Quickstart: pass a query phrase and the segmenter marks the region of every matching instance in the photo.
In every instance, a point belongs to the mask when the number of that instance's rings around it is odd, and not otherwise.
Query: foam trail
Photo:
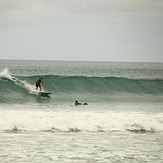
[[[24,88],[31,94],[37,94],[39,93],[35,90],[35,86],[28,83],[25,81],[17,79],[19,78],[13,77],[11,76],[8,69],[4,69],[0,74],[0,77],[4,77],[11,80],[12,81],[17,85]]]
[[[39,92],[36,91],[34,86],[30,84],[25,81],[20,80],[15,77],[12,78],[12,79],[15,83],[16,84],[19,86],[23,87],[24,88],[31,94],[36,94]]]

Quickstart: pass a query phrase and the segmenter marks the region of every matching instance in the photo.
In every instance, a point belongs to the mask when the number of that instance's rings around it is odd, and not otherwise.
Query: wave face
[[[54,92],[75,93],[89,93],[106,94],[117,93],[121,93],[128,92],[126,93],[151,94],[162,94],[163,92],[163,80],[159,79],[150,80],[146,79],[132,79],[113,77],[95,77],[75,76],[45,76],[46,85],[50,88],[46,88],[53,91]],[[36,78],[37,77],[31,77],[32,80]]]
[[[48,75],[44,75],[43,78],[44,85],[42,86],[44,90],[51,93],[59,98],[66,98],[68,94],[75,97],[76,96],[80,98],[80,95],[82,98],[86,95],[93,98],[92,101],[96,101],[95,97],[96,98],[106,99],[108,102],[109,97],[118,96],[117,100],[120,100],[120,98],[127,99],[132,96],[137,96],[137,97],[141,96],[145,97],[146,96],[156,96],[156,99],[162,99],[163,93],[163,79],[131,79],[119,77],[97,77],[75,76],[70,76]],[[30,97],[30,101],[33,95],[38,95],[38,91],[35,90],[35,84],[37,80],[40,76],[12,76],[7,72],[0,75],[0,93],[2,97],[0,101],[1,102],[11,101],[11,99],[22,99],[26,101],[26,97]]]

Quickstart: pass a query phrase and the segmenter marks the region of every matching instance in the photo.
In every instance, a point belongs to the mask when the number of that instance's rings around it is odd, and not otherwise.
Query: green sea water
[[[31,162],[36,163],[45,162],[49,163],[54,162],[124,162],[162,162],[163,140],[162,142],[163,132],[163,63],[125,63],[103,62],[83,62],[49,61],[36,61],[0,60],[0,142],[1,146],[0,151],[0,163],[12,163],[16,162],[27,163]],[[43,91],[53,93],[48,97],[39,96],[39,90],[35,90],[35,83],[41,75],[43,78],[44,85],[42,85]],[[77,100],[82,103],[88,102],[88,105],[75,106],[74,103]]]

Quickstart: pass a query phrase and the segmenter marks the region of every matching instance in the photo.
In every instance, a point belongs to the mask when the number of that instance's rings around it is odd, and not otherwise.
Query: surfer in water
[[[44,84],[42,80],[44,79],[41,77],[37,80],[36,85],[36,90],[37,90],[39,86],[40,90],[41,91],[42,91],[41,84],[41,83]]]
[[[75,101],[75,105],[82,105],[82,103],[80,103],[77,101]]]
[[[75,105],[82,105],[82,103],[80,103],[77,101],[75,101]],[[83,105],[88,105],[88,103],[84,103]]]

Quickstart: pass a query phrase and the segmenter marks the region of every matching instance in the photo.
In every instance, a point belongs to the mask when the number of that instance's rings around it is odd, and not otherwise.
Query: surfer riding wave
[[[36,85],[36,90],[37,90],[39,86],[40,90],[41,91],[42,91],[41,84],[41,83],[44,84],[42,80],[44,79],[41,77],[37,80]]]

